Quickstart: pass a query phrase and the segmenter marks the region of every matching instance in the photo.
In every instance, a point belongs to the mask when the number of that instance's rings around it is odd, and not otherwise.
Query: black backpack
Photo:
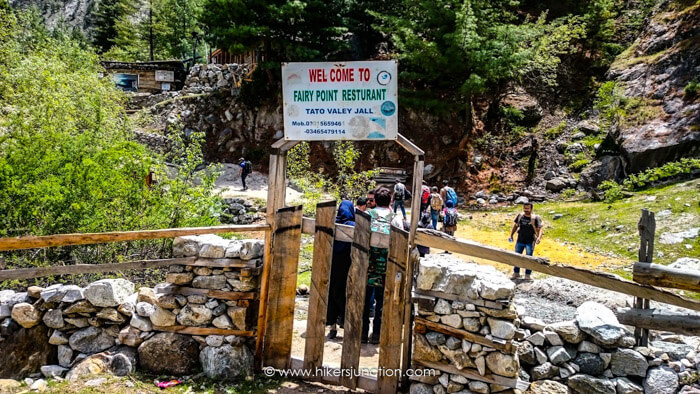
[[[244,163],[244,172],[245,174],[249,174],[252,173],[252,165],[250,161],[246,160]]]

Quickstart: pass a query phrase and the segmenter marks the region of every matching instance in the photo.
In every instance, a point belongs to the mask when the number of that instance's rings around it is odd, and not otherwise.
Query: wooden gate
[[[404,317],[407,292],[407,263],[409,259],[409,233],[393,227],[389,236],[370,233],[370,216],[361,211],[357,213],[351,240],[335,227],[336,201],[317,204],[316,220],[302,226],[303,219],[301,206],[281,208],[277,211],[268,284],[266,324],[262,357],[264,366],[284,370],[296,370],[302,378],[375,392],[388,393],[396,392],[401,374],[395,372],[401,368],[401,357],[407,343],[404,339]],[[379,366],[385,371],[392,372],[375,376],[364,375],[359,367],[361,346],[362,316],[367,281],[368,255],[371,246],[389,246],[389,251],[379,349]],[[336,239],[351,242],[351,267],[348,275],[347,294],[341,364],[340,369],[323,366],[323,354],[325,338],[325,319],[327,310],[333,243]],[[294,308],[299,251],[302,231],[310,232],[311,224],[315,235],[304,357],[300,359],[291,356],[294,314]]]

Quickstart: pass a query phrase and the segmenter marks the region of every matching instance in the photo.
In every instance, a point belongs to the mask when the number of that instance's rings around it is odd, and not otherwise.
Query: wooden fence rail
[[[642,328],[663,331],[668,331],[680,334],[696,336],[700,334],[700,314],[690,313],[677,313],[652,309],[622,308],[618,308],[615,313],[619,321],[624,324]]]
[[[633,268],[633,280],[642,284],[700,292],[700,272],[696,271],[684,270],[676,269],[657,264],[641,262],[636,262]]]
[[[252,224],[250,225],[228,225],[204,227],[176,228],[152,230],[124,231],[97,233],[86,233],[62,234],[43,236],[29,236],[6,238],[0,238],[0,251],[5,251],[62,246],[78,245],[127,241],[168,238],[191,235],[213,234],[258,231],[267,231],[271,227],[267,224]]]
[[[669,291],[651,286],[630,281],[613,274],[598,272],[562,264],[552,264],[546,258],[523,255],[502,249],[452,237],[439,231],[419,229],[416,235],[416,243],[423,245],[492,261],[499,263],[520,267],[621,293],[694,310],[700,312],[700,301],[681,296]],[[336,225],[336,239],[351,242],[354,229],[352,226]],[[389,248],[389,235],[372,232],[370,246]],[[313,219],[305,218],[302,228],[303,233],[312,233],[315,223]]]

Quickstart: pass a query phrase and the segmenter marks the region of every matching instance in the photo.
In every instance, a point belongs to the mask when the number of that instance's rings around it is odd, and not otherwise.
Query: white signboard
[[[174,82],[174,71],[162,70],[156,70],[155,73],[155,78],[157,82]]]
[[[284,63],[282,67],[284,116],[284,134],[286,140],[396,140],[398,132],[398,114],[397,65],[396,61],[363,61],[352,62]]]

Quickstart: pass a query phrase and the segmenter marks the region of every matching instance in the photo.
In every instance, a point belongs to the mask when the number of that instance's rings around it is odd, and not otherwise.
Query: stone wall
[[[517,314],[511,302],[514,294],[514,284],[503,274],[492,267],[465,262],[449,255],[441,254],[427,256],[420,261],[417,279],[416,329],[413,355],[414,367],[433,367],[436,376],[418,378],[411,386],[410,393],[442,393],[467,392],[484,393],[504,391],[513,388],[523,388],[522,382],[518,381],[520,367],[515,338],[524,336],[524,332],[519,331]]]
[[[522,324],[528,335],[519,347],[518,352],[523,370],[521,374],[523,378],[532,381],[530,391],[534,393],[561,393],[574,392],[667,394],[679,392],[700,392],[697,372],[700,368],[700,338],[674,335],[656,335],[647,347],[637,347],[631,329],[620,324],[612,311],[603,305],[593,302],[586,302],[577,308],[575,320],[546,324],[539,320],[525,317]]]
[[[187,93],[194,93],[211,92],[220,89],[230,89],[232,95],[237,94],[237,89],[236,82],[240,82],[253,69],[251,64],[239,64],[233,63],[231,64],[198,64],[192,67],[185,81],[185,85],[183,91]]]
[[[94,282],[83,288],[73,285],[56,284],[46,288],[30,287],[26,292],[0,291],[0,354],[10,355],[0,358],[0,378],[40,377],[38,370],[46,377],[64,377],[70,379],[93,373],[110,373],[120,376],[130,374],[137,368],[159,374],[188,375],[203,371],[209,378],[228,379],[252,374],[255,339],[251,333],[255,331],[258,303],[259,281],[263,244],[260,240],[226,240],[214,235],[175,238],[174,257],[193,256],[196,262],[216,266],[216,259],[228,258],[233,267],[220,267],[173,265],[168,268],[167,281],[152,288],[140,287],[137,292],[134,283],[124,279],[105,279]],[[243,295],[238,300],[228,297],[233,291]],[[244,332],[251,335],[231,335]]]

